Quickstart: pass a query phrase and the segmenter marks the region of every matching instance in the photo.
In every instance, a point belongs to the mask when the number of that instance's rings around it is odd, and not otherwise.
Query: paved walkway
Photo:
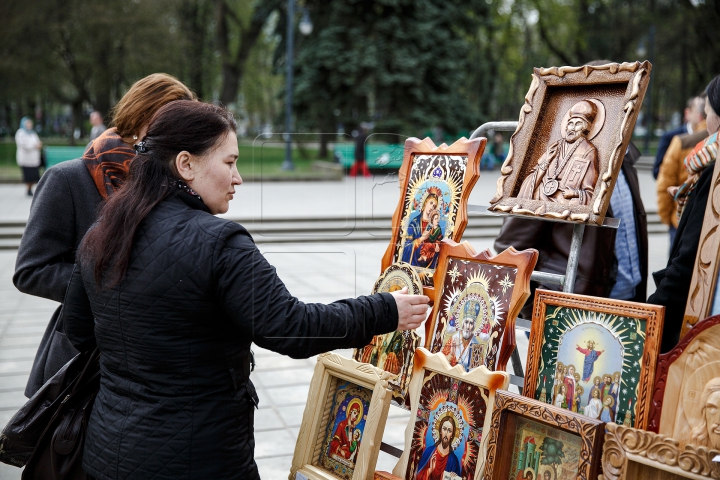
[[[338,182],[248,183],[240,187],[228,215],[234,219],[297,218],[345,215],[351,222],[357,217],[392,214],[397,203],[398,187],[396,180],[388,179],[348,179]],[[369,293],[380,270],[380,260],[387,246],[385,241],[356,242],[262,244],[260,248],[293,294],[304,302],[324,302]],[[315,362],[314,359],[296,360],[256,348],[258,366],[252,376],[260,396],[260,409],[256,411],[256,458],[263,479],[283,479],[287,476]],[[4,425],[24,402],[23,391],[36,349],[49,319],[57,304],[51,301],[18,293],[11,282],[16,251],[0,251],[0,349],[0,427]],[[0,221],[25,221],[31,205],[21,185],[0,185]],[[401,449],[409,413],[392,406],[383,438],[385,442]],[[497,172],[484,173],[471,196],[471,203],[486,205],[494,193]],[[651,235],[650,270],[656,270],[663,267],[667,257],[667,241],[664,235]],[[654,184],[648,172],[640,172],[644,202],[652,210],[655,202]],[[0,480],[20,479],[20,470],[0,463]],[[377,468],[391,470],[397,459],[381,452]],[[478,251],[492,246],[491,240],[472,241]],[[524,335],[518,334],[521,357],[525,357],[527,345]],[[349,357],[349,350],[339,352]]]

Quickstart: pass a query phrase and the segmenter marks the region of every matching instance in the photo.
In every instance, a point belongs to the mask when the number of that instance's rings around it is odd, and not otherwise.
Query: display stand
[[[472,214],[484,216],[507,217],[522,218],[536,221],[565,223],[574,224],[573,229],[570,252],[566,271],[564,275],[554,274],[534,270],[531,275],[531,280],[544,285],[560,286],[563,292],[573,293],[577,273],[579,256],[586,225],[571,221],[502,213],[491,212],[486,205],[468,205],[468,217]],[[477,128],[469,138],[473,139],[485,135],[490,131],[515,131],[519,122],[504,121],[506,122],[488,122]],[[524,385],[524,375],[521,360],[516,346],[511,357],[514,374],[511,374],[510,383],[517,386],[521,392]],[[605,216],[602,225],[591,225],[598,228],[618,228],[620,223],[619,219]],[[402,450],[382,442],[380,450],[397,457],[402,454]],[[517,318],[514,326],[530,330],[531,320]]]

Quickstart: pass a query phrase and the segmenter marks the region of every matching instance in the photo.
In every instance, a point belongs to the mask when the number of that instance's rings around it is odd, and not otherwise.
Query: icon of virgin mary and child
[[[409,221],[406,232],[403,238],[403,248],[401,260],[415,266],[432,269],[436,268],[440,243],[444,236],[443,228],[440,223],[441,215],[442,192],[439,187],[432,186],[428,188],[420,204],[419,213]]]

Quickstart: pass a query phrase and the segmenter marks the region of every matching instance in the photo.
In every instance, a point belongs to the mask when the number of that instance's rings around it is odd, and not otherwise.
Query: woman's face
[[[24,126],[25,129],[28,130],[32,130],[33,128],[33,124],[32,120],[26,120]]]
[[[717,112],[715,112],[711,106],[709,101],[706,100],[705,105],[706,120],[707,130],[710,135],[714,134],[716,132],[720,129],[720,117]]]
[[[229,208],[229,203],[235,192],[235,186],[242,183],[236,164],[238,156],[238,146],[235,132],[230,131],[225,135],[219,138],[214,147],[204,158],[195,158],[193,176],[188,182],[191,187],[201,198],[212,214],[226,213]]]

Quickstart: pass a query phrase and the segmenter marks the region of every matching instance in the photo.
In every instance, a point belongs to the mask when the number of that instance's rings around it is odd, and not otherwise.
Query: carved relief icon
[[[518,198],[539,200],[563,203],[571,205],[588,205],[593,195],[598,175],[598,159],[597,148],[589,141],[598,134],[604,125],[605,117],[605,108],[602,102],[596,99],[585,99],[572,106],[566,113],[561,126],[561,139],[549,145],[533,171],[523,181]]]

